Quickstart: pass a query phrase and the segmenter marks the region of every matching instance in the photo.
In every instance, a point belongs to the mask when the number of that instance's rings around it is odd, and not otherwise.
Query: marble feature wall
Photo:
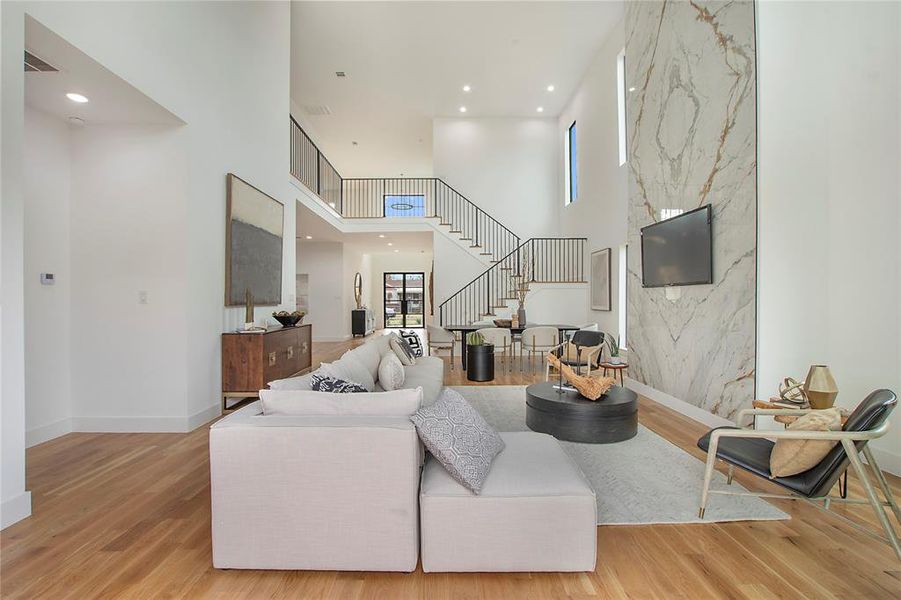
[[[653,388],[727,418],[734,418],[740,408],[750,407],[755,387],[756,273],[756,144],[754,3],[691,1],[626,2],[627,121],[629,174],[628,255],[628,345],[631,376]],[[660,220],[663,209],[690,210],[709,203],[713,208],[714,284],[672,288],[642,288],[641,277],[640,228]]]

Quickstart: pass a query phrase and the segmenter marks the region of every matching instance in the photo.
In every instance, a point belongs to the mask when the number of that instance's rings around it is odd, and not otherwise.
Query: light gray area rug
[[[703,521],[697,517],[705,464],[640,424],[637,436],[629,440],[613,444],[591,444],[560,442],[565,451],[573,457],[589,480],[596,494],[599,525],[696,523],[720,521],[771,520],[789,519],[788,515],[761,499],[750,497],[711,495]],[[498,431],[528,431],[525,420],[525,386],[462,386],[452,388],[461,393]],[[726,487],[724,474],[715,473],[712,489]],[[732,484],[736,491],[745,491],[737,483]]]

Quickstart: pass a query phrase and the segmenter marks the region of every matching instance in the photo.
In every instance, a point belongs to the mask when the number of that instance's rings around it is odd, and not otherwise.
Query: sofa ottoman
[[[420,490],[421,548],[422,568],[427,572],[594,571],[596,562],[597,524],[595,495],[579,468],[552,436],[531,432],[500,433],[507,447],[495,458],[480,494],[476,495],[454,480],[431,455],[424,466]]]

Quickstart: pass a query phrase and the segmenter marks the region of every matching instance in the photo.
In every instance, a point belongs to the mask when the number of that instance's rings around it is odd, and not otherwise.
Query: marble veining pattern
[[[756,309],[756,129],[754,4],[747,1],[722,2],[670,0],[626,3],[626,68],[628,93],[627,106],[629,175],[628,342],[631,376],[659,390],[728,418],[734,418],[739,409],[749,407],[754,393]],[[693,209],[709,203],[713,207],[714,284],[680,287],[681,298],[669,301],[663,288],[642,288],[641,279],[640,229],[661,219],[661,209]]]

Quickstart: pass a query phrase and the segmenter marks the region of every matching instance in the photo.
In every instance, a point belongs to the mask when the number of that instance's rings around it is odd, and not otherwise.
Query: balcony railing
[[[450,227],[450,232],[458,235],[461,241],[468,241],[470,247],[493,260],[498,260],[518,247],[521,239],[497,220],[439,178],[342,178],[292,116],[291,121],[291,174],[345,218],[376,218],[413,216],[438,218],[441,225]]]

